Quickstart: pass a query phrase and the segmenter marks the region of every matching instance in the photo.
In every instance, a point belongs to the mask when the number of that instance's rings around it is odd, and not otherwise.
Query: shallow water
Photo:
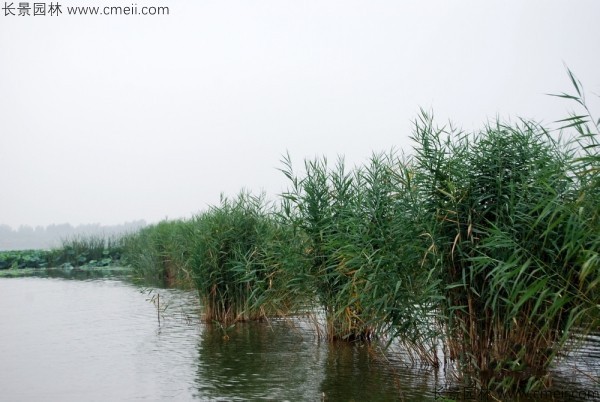
[[[238,324],[228,329],[201,323],[194,293],[168,289],[152,289],[146,291],[125,281],[111,279],[71,280],[52,278],[13,278],[0,280],[0,400],[13,401],[55,400],[60,401],[140,401],[187,400],[358,401],[431,400],[436,397],[435,389],[443,388],[444,380],[442,373],[408,365],[401,354],[385,357],[366,346],[319,342],[310,326],[288,321]],[[598,338],[591,337],[582,356],[575,356],[561,365],[555,384],[573,390],[588,390],[597,383],[580,373],[573,374],[572,362],[586,363],[576,367],[594,374],[597,381],[600,344]],[[156,297],[160,293],[160,311],[157,310]]]

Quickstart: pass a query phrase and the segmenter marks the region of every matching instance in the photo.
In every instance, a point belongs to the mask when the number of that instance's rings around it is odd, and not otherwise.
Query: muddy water
[[[51,278],[0,278],[0,401],[126,401],[203,400],[224,401],[247,400],[266,401],[358,401],[433,400],[442,397],[435,391],[445,387],[443,373],[410,365],[401,354],[384,357],[367,346],[320,343],[310,326],[288,321],[240,324],[227,328],[200,323],[195,293],[163,289],[144,290],[125,281],[112,279],[70,280]],[[588,336],[585,350],[562,363],[555,373],[555,388],[577,392],[596,389],[600,367],[600,337]],[[554,400],[586,400],[579,398],[565,398],[564,394]]]

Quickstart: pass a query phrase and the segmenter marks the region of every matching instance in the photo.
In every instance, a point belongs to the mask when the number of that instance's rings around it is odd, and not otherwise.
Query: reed
[[[538,124],[525,120],[506,124],[497,122],[476,133],[468,135],[450,128],[436,127],[430,114],[423,111],[415,126],[414,139],[416,143],[414,159],[422,209],[419,220],[431,242],[425,254],[433,278],[439,279],[439,321],[445,332],[445,343],[450,358],[458,363],[459,373],[473,378],[481,387],[534,389],[558,351],[563,348],[574,325],[597,325],[591,318],[598,305],[598,242],[600,230],[598,223],[598,179],[597,132],[593,134],[581,115],[568,119],[569,126],[577,128],[580,134],[574,141],[562,142]]]
[[[375,154],[367,165],[348,170],[341,159],[330,169],[325,158],[305,161],[305,174],[302,178],[295,174],[289,156],[284,158],[282,171],[292,185],[282,196],[286,224],[294,228],[304,245],[306,283],[312,288],[308,293],[314,295],[314,303],[325,312],[326,332],[328,339],[369,340],[378,333],[390,331],[406,340],[422,338],[421,324],[425,319],[419,306],[426,306],[421,299],[426,293],[426,271],[417,263],[420,257],[415,248],[415,242],[421,242],[408,221],[415,218],[410,213],[412,194],[409,171],[405,163],[393,153]]]
[[[191,241],[188,235],[189,231],[188,227],[189,222],[182,220],[165,221],[140,229],[135,233],[125,236],[123,241],[126,259],[132,266],[137,277],[142,278],[145,282],[188,288],[193,287],[193,281],[189,264]]]
[[[61,246],[51,250],[45,253],[46,266],[51,267],[56,267],[64,265],[79,267],[84,265],[99,266],[107,266],[121,263],[121,259],[123,252],[123,245],[121,237],[115,236],[111,236],[107,237],[98,235],[86,236],[82,235],[64,239],[63,238]]]
[[[205,310],[205,319],[210,322],[217,321],[226,324],[238,321],[260,319],[282,313],[286,310],[286,296],[278,297],[283,272],[280,258],[275,258],[273,253],[279,250],[284,233],[271,213],[263,195],[257,197],[243,191],[233,201],[222,196],[220,206],[215,206],[193,218],[190,225],[192,243],[190,253],[191,266],[195,282]]]
[[[571,169],[577,188],[573,207],[578,217],[577,224],[567,223],[565,227],[567,233],[565,237],[569,242],[564,245],[564,250],[570,253],[571,257],[577,258],[577,264],[580,268],[579,277],[581,282],[580,290],[583,294],[582,301],[587,302],[587,306],[592,308],[591,314],[588,318],[592,327],[598,327],[600,323],[600,229],[600,173],[600,118],[596,119],[586,102],[585,92],[581,83],[567,67],[567,72],[575,91],[573,94],[564,93],[553,95],[576,103],[581,111],[574,113],[558,122],[562,124],[559,130],[575,129],[576,135],[573,140],[576,147],[575,157],[571,162]],[[581,251],[576,254],[573,250]]]
[[[473,133],[465,133],[450,126],[438,127],[430,113],[422,111],[415,123],[413,137],[415,145],[410,158],[393,152],[373,155],[366,164],[349,169],[341,158],[331,166],[325,157],[305,161],[302,174],[295,172],[289,154],[283,158],[281,170],[290,185],[276,204],[243,191],[234,199],[222,198],[220,204],[185,221],[166,221],[144,229],[123,240],[127,258],[141,276],[194,287],[199,292],[208,322],[216,321],[226,326],[235,322],[312,311],[312,318],[324,316],[324,335],[330,340],[367,341],[377,336],[406,345],[413,356],[437,367],[442,357],[451,362],[458,377],[473,379],[480,387],[492,389],[536,388],[558,352],[567,351],[573,327],[584,332],[597,329],[600,320],[600,120],[595,120],[587,106],[581,83],[568,71],[575,93],[556,95],[575,102],[582,111],[560,121],[560,130],[550,131],[533,121],[494,122]],[[320,335],[321,323],[315,320]]]
[[[356,210],[357,190],[352,172],[347,172],[341,159],[334,170],[328,169],[327,160],[323,158],[305,162],[306,175],[300,178],[295,175],[289,155],[283,161],[284,166],[281,170],[291,183],[291,188],[282,195],[286,222],[297,232],[304,245],[305,271],[309,293],[314,295],[313,303],[320,306],[325,313],[327,335],[329,339],[352,339],[369,338],[371,330],[365,323],[359,298],[361,283],[356,275],[355,264],[359,251],[352,240],[355,234],[355,225],[350,222],[357,217],[352,213]]]

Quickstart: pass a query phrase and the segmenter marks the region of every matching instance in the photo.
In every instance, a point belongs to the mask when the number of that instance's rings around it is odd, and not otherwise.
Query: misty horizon
[[[13,228],[8,225],[0,224],[0,251],[11,250],[46,249],[56,248],[61,246],[63,241],[82,237],[101,236],[106,238],[117,237],[134,232],[148,225],[144,220],[138,220],[117,225],[85,224],[74,226],[68,223],[56,224],[32,227],[27,225],[22,225],[17,228]]]

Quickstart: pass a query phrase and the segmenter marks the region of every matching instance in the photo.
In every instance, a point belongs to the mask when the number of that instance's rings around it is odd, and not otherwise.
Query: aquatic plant
[[[122,247],[120,238],[93,236],[80,236],[69,239],[64,239],[61,246],[50,250],[30,250],[0,251],[0,270],[11,268],[19,269],[30,268],[80,267],[106,267],[124,264],[121,260],[122,251]]]
[[[597,136],[589,131],[581,115],[567,120],[581,135],[573,142],[562,142],[538,124],[524,120],[514,123],[497,122],[472,135],[451,129],[435,127],[432,116],[423,111],[415,126],[414,139],[416,143],[414,159],[422,209],[419,220],[431,242],[425,255],[433,277],[440,281],[440,321],[445,331],[445,342],[449,358],[457,361],[460,374],[472,374],[480,386],[504,389],[518,387],[532,389],[567,340],[574,325],[583,325],[597,304],[599,227],[598,222],[598,157],[590,149],[597,147]],[[592,145],[575,149],[585,141]]]
[[[66,265],[74,267],[87,266],[107,266],[119,263],[122,255],[122,244],[121,237],[96,235],[88,236],[81,235],[74,237],[63,239],[60,247],[50,250],[47,256],[47,262],[48,266],[59,266]]]
[[[347,170],[341,158],[333,168],[329,168],[325,158],[305,161],[305,175],[300,177],[295,174],[289,156],[284,158],[282,171],[292,185],[282,196],[283,209],[287,224],[293,227],[304,244],[306,282],[313,288],[308,292],[315,296],[314,303],[323,309],[325,316],[327,337],[331,339],[368,340],[378,333],[387,332],[402,336],[409,343],[422,338],[420,332],[426,316],[427,303],[422,302],[426,289],[426,272],[419,264],[420,256],[416,251],[414,242],[422,242],[409,221],[413,219],[411,199],[410,174],[406,164],[393,153],[374,155],[366,166]]]
[[[280,237],[280,227],[269,211],[263,196],[254,196],[243,191],[233,200],[223,197],[219,205],[195,216],[190,223],[191,237],[190,264],[195,284],[200,296],[205,313],[205,319],[210,322],[214,320],[226,324],[242,320],[259,319],[278,313],[285,306],[280,298],[265,296],[272,294],[282,272],[279,261],[274,260],[270,253],[277,244]]]
[[[47,257],[48,251],[42,250],[17,250],[13,251],[0,251],[0,270],[9,269],[39,268],[45,268],[47,265]]]
[[[189,232],[189,222],[181,220],[164,221],[142,228],[138,232],[125,236],[123,240],[124,254],[127,260],[132,266],[137,277],[148,283],[163,284],[170,286],[193,287],[193,281],[189,266],[190,250],[192,246],[191,240],[188,236]]]
[[[325,157],[305,161],[301,175],[294,170],[289,155],[284,156],[281,170],[290,185],[276,204],[242,191],[235,199],[222,198],[220,204],[188,220],[164,221],[124,238],[125,255],[142,278],[163,280],[170,284],[197,288],[209,323],[216,320],[223,329],[235,322],[316,310],[312,317],[325,318],[325,336],[331,340],[366,341],[378,335],[404,344],[412,355],[436,367],[441,356],[454,364],[458,376],[471,378],[485,389],[535,388],[558,353],[564,351],[574,326],[585,332],[598,327],[600,316],[600,120],[595,120],[587,106],[581,84],[568,72],[576,93],[556,95],[575,102],[584,110],[560,121],[560,130],[550,131],[534,121],[494,122],[473,133],[465,133],[451,126],[437,127],[431,114],[423,110],[414,125],[414,152],[407,158],[393,152],[373,155],[366,164],[348,169],[341,158],[331,167]],[[573,137],[564,139],[566,131],[576,131]]]

